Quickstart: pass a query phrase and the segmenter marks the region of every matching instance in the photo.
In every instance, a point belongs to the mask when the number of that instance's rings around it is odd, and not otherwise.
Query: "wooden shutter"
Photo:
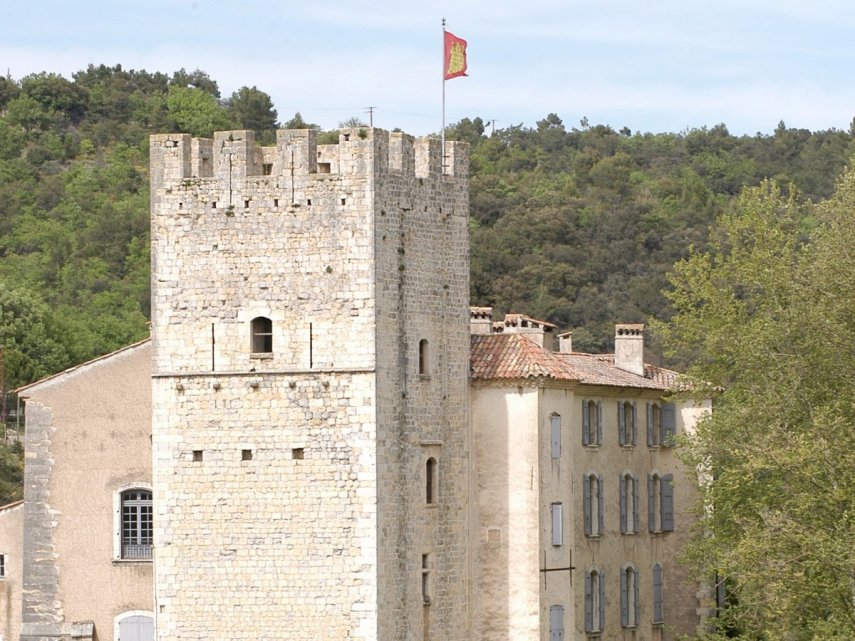
[[[632,482],[633,496],[633,532],[638,534],[639,530],[640,514],[639,480],[637,476],[633,476]]]
[[[590,420],[589,403],[587,400],[583,400],[582,409],[582,444],[585,446],[589,445],[590,426],[589,422]]]
[[[561,443],[561,419],[560,415],[554,414],[550,416],[551,439],[551,455],[552,459],[560,459]]]
[[[559,546],[563,544],[563,505],[560,503],[554,503],[551,505],[552,517],[552,545]]]
[[[654,483],[652,475],[648,473],[647,477],[648,495],[648,528],[650,532],[655,531],[656,520],[655,517],[655,508]]]
[[[660,444],[663,446],[671,446],[676,433],[676,406],[672,403],[667,403],[662,406],[661,411],[661,437]]]
[[[586,632],[593,632],[593,599],[592,576],[592,572],[586,572],[584,580],[584,626]]]
[[[632,620],[633,625],[640,625],[640,611],[639,588],[639,578],[637,570],[633,570],[633,585],[634,603],[633,622]]]
[[[620,531],[622,534],[626,534],[628,530],[627,524],[628,498],[626,491],[626,480],[625,476],[621,475],[619,477],[619,496],[620,518]]]
[[[629,623],[628,618],[628,597],[627,574],[626,570],[622,569],[620,576],[620,623],[622,627],[626,627]]]
[[[586,474],[583,478],[583,503],[584,525],[585,534],[588,536],[592,535],[592,526],[591,481],[591,477]]]
[[[662,566],[656,563],[653,567],[653,623],[660,623],[664,621],[662,570]]]
[[[603,487],[604,487],[602,474],[597,477],[598,490],[598,494],[597,498],[598,502],[597,506],[598,522],[598,527],[597,534],[601,536],[604,534],[604,504]]]
[[[637,402],[633,401],[632,406],[632,412],[631,435],[631,444],[636,447],[637,444],[637,433],[638,429],[637,424]]]
[[[599,602],[599,631],[602,632],[605,628],[605,613],[606,609],[605,588],[605,571],[598,571],[599,585],[599,593],[600,597]]]
[[[673,476],[671,473],[662,477],[660,482],[661,494],[661,527],[663,531],[674,531],[674,499]]]
[[[627,427],[625,418],[625,410],[623,402],[619,401],[617,403],[618,419],[619,441],[619,446],[625,446],[627,443]]]
[[[596,405],[596,431],[596,445],[602,445],[602,433],[603,429],[602,412],[602,401],[598,401]]]
[[[550,607],[550,641],[563,641],[564,637],[564,607],[559,605],[554,605]]]
[[[653,419],[654,415],[653,410],[653,405],[651,402],[647,402],[646,406],[646,410],[647,416],[646,415],[647,437],[647,445],[651,447],[655,445],[654,436],[654,430]]]

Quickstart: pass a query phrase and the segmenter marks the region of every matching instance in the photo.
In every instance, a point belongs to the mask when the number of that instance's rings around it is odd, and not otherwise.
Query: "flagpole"
[[[445,91],[446,76],[445,61],[445,40],[446,22],[445,18],[442,18],[443,43],[442,46],[443,57],[442,68],[442,116],[441,139],[441,159],[443,169],[444,171],[445,143],[445,104],[446,100]]]

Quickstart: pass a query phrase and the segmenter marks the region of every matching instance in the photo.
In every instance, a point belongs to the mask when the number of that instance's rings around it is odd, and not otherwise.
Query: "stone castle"
[[[642,325],[617,325],[615,355],[576,354],[569,334],[555,337],[555,326],[516,313],[494,323],[490,308],[469,308],[468,146],[369,128],[342,129],[337,144],[320,145],[310,130],[280,130],[274,147],[258,147],[251,131],[219,132],[210,140],[168,133],[151,138],[152,334],[147,340],[18,390],[27,407],[25,502],[0,512],[0,592],[9,614],[0,633],[26,641],[162,641],[268,639],[376,641],[535,640],[662,641],[697,629],[705,596],[673,561],[690,526],[691,473],[680,468],[672,448],[674,435],[690,432],[710,404],[666,403],[676,374],[644,363]]]

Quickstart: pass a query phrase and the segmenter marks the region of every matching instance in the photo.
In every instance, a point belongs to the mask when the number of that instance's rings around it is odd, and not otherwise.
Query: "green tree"
[[[244,86],[232,94],[227,103],[227,108],[231,117],[241,128],[254,130],[258,133],[275,130],[277,126],[277,112],[273,106],[272,100],[268,94],[259,90],[255,86],[251,88]]]
[[[832,199],[814,208],[769,182],[743,192],[734,211],[720,218],[706,251],[695,251],[674,267],[670,297],[676,313],[669,323],[655,325],[672,354],[693,363],[689,371],[698,395],[718,390],[714,411],[684,445],[686,460],[703,472],[698,532],[686,555],[703,579],[719,578],[728,589],[728,603],[711,638],[808,641],[855,639],[855,395],[855,354],[851,339],[855,326],[855,278],[848,266],[855,247],[855,172],[846,173]]]
[[[214,131],[229,129],[233,124],[225,110],[219,104],[215,97],[201,89],[171,85],[168,90],[167,105],[170,123],[179,131],[189,133],[194,136],[211,138]]]

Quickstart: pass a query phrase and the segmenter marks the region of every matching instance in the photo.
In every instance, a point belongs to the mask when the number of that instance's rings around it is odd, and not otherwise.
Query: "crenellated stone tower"
[[[252,131],[219,132],[211,141],[174,133],[151,138],[152,224],[153,447],[156,625],[159,641],[260,639],[421,641],[470,639],[469,463],[468,378],[468,147],[446,142],[444,170],[439,142],[368,128],[341,131],[338,144],[318,145],[311,130],[279,130],[275,147],[256,147]]]

